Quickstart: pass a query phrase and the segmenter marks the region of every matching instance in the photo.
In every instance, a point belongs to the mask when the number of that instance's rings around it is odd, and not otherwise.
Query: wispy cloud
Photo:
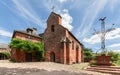
[[[112,0],[108,2],[108,4],[110,8],[111,12],[115,11],[114,10],[114,8],[117,4],[115,3],[118,3],[118,0]]]
[[[99,0],[101,1],[94,0],[96,1],[92,2],[93,3],[89,5],[91,6],[85,7],[87,8],[85,12],[84,16],[80,25],[77,30],[76,35],[75,33],[76,37],[80,37],[78,36],[83,37],[85,34],[86,36],[86,32],[87,34],[93,24],[94,21],[96,17],[104,7],[106,5],[107,1],[108,0]],[[82,33],[81,31],[82,29]]]
[[[1,29],[0,30],[0,36],[12,37],[12,33],[8,31]]]
[[[38,25],[39,25],[39,26],[44,28],[45,26],[45,25],[40,18],[39,16],[38,18],[38,15],[36,13],[29,4],[29,2],[28,2],[24,0],[25,1],[21,0],[23,1],[19,0],[21,1],[16,0],[12,0],[12,2],[16,5],[13,7],[17,8],[13,10],[14,12],[21,16],[25,19],[26,19],[27,22],[27,20],[32,22]]]
[[[68,1],[66,0],[57,0],[62,3]]]
[[[54,4],[52,2],[54,1],[48,0],[50,1],[45,1],[44,4],[45,6],[49,11],[54,5],[55,7],[54,13],[55,12],[61,15],[62,17],[62,25],[66,28],[71,31],[73,28],[73,26],[71,25],[73,21],[73,17],[69,14],[69,10],[67,9],[62,9],[62,3],[61,5],[60,1],[65,2],[63,1],[68,1],[66,0],[59,0],[59,2],[55,1]],[[50,7],[51,7],[51,8],[50,9]]]
[[[120,52],[120,50],[111,50],[115,52]]]
[[[120,43],[116,44],[114,44],[107,46],[110,47],[120,47]]]
[[[106,33],[106,40],[110,40],[120,38],[120,28],[117,28],[114,30]],[[94,35],[89,38],[84,38],[83,41],[84,42],[91,44],[99,43],[100,41],[100,34],[96,34]]]
[[[116,28],[116,29],[112,31],[107,33],[106,35],[106,39],[110,39],[108,40],[113,39],[120,38],[120,28]]]

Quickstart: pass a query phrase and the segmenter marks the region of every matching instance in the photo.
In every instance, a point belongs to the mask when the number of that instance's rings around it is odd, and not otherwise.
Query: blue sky
[[[1,0],[0,3],[0,43],[7,43],[7,45],[10,41],[14,30],[23,30],[27,28],[28,27],[35,27],[38,29],[38,33],[43,33],[46,27],[46,21],[52,10],[51,9],[54,5],[55,7],[54,12],[55,12],[61,15],[62,17],[62,25],[70,30],[76,37],[79,41],[83,43],[85,47],[93,49],[95,51],[100,50],[101,45],[100,40],[100,34],[93,35],[94,31],[93,29],[94,29],[95,27],[96,31],[100,31],[101,25],[101,23],[98,18],[107,17],[105,21],[106,29],[112,28],[111,27],[113,23],[116,24],[112,27],[116,28],[116,29],[110,32],[106,33],[106,49],[108,50],[112,50],[120,52],[120,10],[119,6],[120,4],[120,0]]]

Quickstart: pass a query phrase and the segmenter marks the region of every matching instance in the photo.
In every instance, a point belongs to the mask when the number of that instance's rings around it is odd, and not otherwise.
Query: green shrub
[[[10,59],[11,62],[15,63],[18,62],[14,59]]]
[[[23,40],[16,38],[14,38],[14,40],[13,38],[10,44],[10,45],[12,48],[21,49],[26,52],[38,51],[43,52],[44,52],[44,46],[42,42],[39,42],[35,43],[37,42],[32,42],[27,40]]]
[[[90,65],[97,65],[95,60],[91,60],[90,63]]]
[[[117,62],[120,58],[120,53],[115,52],[111,51],[110,51],[106,54],[110,56],[111,56],[111,61],[113,62]]]
[[[0,52],[0,54],[2,54],[6,56],[8,58],[10,58],[10,54],[11,56],[10,52]]]

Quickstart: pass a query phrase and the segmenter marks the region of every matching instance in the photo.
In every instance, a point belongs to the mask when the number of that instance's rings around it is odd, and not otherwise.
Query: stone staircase
[[[90,71],[91,71],[103,73],[115,75],[120,75],[120,67],[112,66],[93,66],[89,67],[85,70]]]

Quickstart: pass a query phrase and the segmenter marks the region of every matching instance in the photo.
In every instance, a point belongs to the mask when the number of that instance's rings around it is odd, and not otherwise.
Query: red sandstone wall
[[[46,54],[45,52],[46,56],[46,60],[49,61],[50,61],[50,52],[54,52],[56,55],[56,62],[60,62],[61,59],[59,58],[61,58],[60,51],[63,50],[61,43],[61,39],[64,35],[65,37],[65,31],[62,27],[61,29],[61,26],[59,26],[55,25],[55,32],[51,32],[51,28],[49,28],[45,31],[44,38],[45,48]]]
[[[63,54],[62,56],[61,54],[64,49],[62,47],[61,43],[61,39],[64,35],[65,37],[65,29],[64,29],[60,26],[61,22],[61,17],[55,14],[51,14],[47,21],[47,28],[45,32],[44,33],[44,39],[45,49],[45,53],[46,61],[50,61],[50,53],[53,52],[55,53],[55,61],[57,62],[61,62],[62,63],[63,62],[62,59]],[[54,30],[56,31],[52,32],[51,31],[51,26],[54,25]]]
[[[82,50],[82,46],[70,35],[68,31],[66,31],[66,35],[69,39],[71,42],[69,47],[70,47],[69,51],[70,55],[70,65],[72,63],[76,63],[76,60],[79,62],[83,61],[82,60],[82,52],[81,54]],[[72,40],[74,43],[74,49],[72,49]],[[78,50],[78,54],[76,54],[77,52],[76,51]],[[78,47],[79,49],[77,49],[77,45]],[[76,59],[77,57],[79,59]]]
[[[17,50],[13,48],[11,52],[12,54],[11,53],[11,58],[19,62],[24,62],[25,60],[25,53],[23,51],[19,50]]]
[[[18,62],[25,62],[26,60],[25,55],[26,57],[25,53],[26,54],[25,52],[19,49],[14,49],[13,47],[12,51],[11,58],[17,61]],[[32,52],[32,61],[36,61],[37,60],[33,57],[35,52]]]
[[[42,39],[32,36],[24,34],[17,32],[16,31],[14,38],[18,38],[23,40],[27,40],[27,37],[30,36],[31,37],[31,41],[34,42],[42,41]]]
[[[53,52],[55,53],[55,62],[60,62],[65,64],[67,63],[69,64],[76,63],[76,59],[78,62],[81,62],[82,58],[81,60],[82,55],[81,57],[81,51],[82,49],[80,44],[70,35],[66,29],[61,26],[60,27],[61,21],[61,19],[57,17],[60,17],[58,16],[53,14],[52,13],[48,19],[47,24],[47,28],[44,34],[44,39],[45,49],[45,53],[46,61],[51,61],[50,58],[50,53]],[[61,43],[61,39],[64,37],[68,37],[71,42],[74,41],[74,51],[72,48],[72,44],[70,43]],[[54,25],[55,31],[53,32],[51,32],[51,26]],[[76,46],[78,45],[79,49],[78,48],[78,52],[76,52]],[[77,57],[76,54],[76,53],[77,53]]]
[[[25,52],[20,50],[16,50],[12,49],[11,51],[12,55],[11,53],[11,58],[17,60],[15,61],[25,62]],[[40,38],[28,35],[17,32],[16,32],[13,38],[18,38],[23,40],[27,40],[27,37],[30,36],[31,37],[31,41],[34,42],[39,42],[43,40]],[[34,57],[33,59],[32,57],[32,61],[35,61]],[[34,52],[31,54],[34,55]]]

